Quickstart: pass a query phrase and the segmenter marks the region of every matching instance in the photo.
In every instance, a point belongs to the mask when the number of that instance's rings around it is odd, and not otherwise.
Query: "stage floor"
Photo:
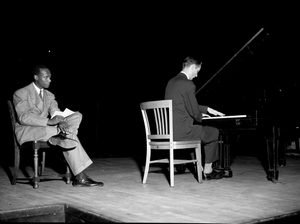
[[[233,177],[219,180],[204,181],[200,185],[189,170],[182,174],[175,174],[175,186],[171,188],[167,179],[163,172],[158,171],[161,167],[151,167],[153,172],[149,173],[147,184],[141,184],[143,162],[129,157],[121,158],[93,158],[94,163],[87,169],[87,174],[96,180],[104,182],[104,187],[78,188],[73,187],[60,180],[56,180],[41,182],[39,188],[35,189],[29,184],[20,182],[13,186],[10,182],[9,177],[13,167],[2,166],[0,170],[0,212],[34,207],[43,205],[62,204],[67,204],[86,211],[106,217],[119,222],[147,222],[208,223],[255,223],[300,213],[300,157],[287,157],[286,167],[279,167],[279,180],[276,184],[266,180],[266,173],[257,157],[245,156],[237,156],[232,164]],[[56,170],[51,167],[47,166],[45,171],[46,175],[57,175]],[[26,170],[31,174],[32,168],[27,166]],[[20,172],[20,178],[24,173]]]

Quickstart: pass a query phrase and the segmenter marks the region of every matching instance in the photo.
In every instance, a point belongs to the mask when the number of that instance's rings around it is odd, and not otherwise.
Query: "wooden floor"
[[[87,173],[94,179],[105,183],[105,187],[77,188],[73,187],[60,180],[41,182],[39,189],[33,189],[30,185],[22,183],[12,186],[9,179],[11,167],[0,169],[0,212],[51,204],[64,203],[98,214],[105,216],[119,222],[141,222],[214,223],[256,223],[274,219],[274,217],[282,217],[291,214],[298,214],[300,210],[300,156],[287,157],[286,167],[279,167],[279,180],[276,184],[266,180],[266,174],[260,162],[256,157],[248,156],[237,156],[231,167],[233,171],[233,177],[219,180],[205,181],[201,184],[197,182],[192,173],[187,170],[184,174],[175,174],[175,187],[171,188],[163,172],[153,172],[149,174],[147,184],[143,185],[141,181],[141,168],[138,161],[132,158],[93,158],[94,163],[87,169]],[[44,174],[57,174],[53,168],[47,167]],[[152,171],[159,170],[159,167],[152,167]],[[31,166],[26,171],[31,172]]]

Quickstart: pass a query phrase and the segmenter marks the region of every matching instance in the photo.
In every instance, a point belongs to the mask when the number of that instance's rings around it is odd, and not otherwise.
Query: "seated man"
[[[183,62],[182,71],[174,77],[169,80],[165,90],[165,99],[171,99],[173,103],[173,116],[174,140],[201,140],[204,144],[204,158],[205,156],[204,174],[205,180],[216,179],[220,179],[224,177],[224,172],[220,172],[212,168],[213,162],[219,159],[218,150],[218,144],[219,130],[214,127],[205,126],[194,124],[194,120],[201,122],[203,114],[207,114],[208,113],[219,116],[224,116],[224,114],[209,107],[198,104],[195,94],[195,86],[192,79],[196,77],[201,68],[202,63],[188,56]]]
[[[82,187],[99,186],[103,186],[103,182],[96,182],[86,175],[84,170],[93,163],[83,148],[77,136],[78,130],[82,117],[81,113],[75,112],[67,117],[57,116],[50,118],[48,117],[53,115],[55,111],[60,111],[58,104],[53,94],[47,90],[49,88],[51,80],[51,75],[50,71],[46,66],[41,65],[35,67],[33,76],[34,80],[32,83],[16,91],[13,96],[13,101],[17,115],[17,121],[15,130],[17,141],[21,144],[27,141],[39,141],[37,140],[48,141],[53,145],[58,145],[66,150],[63,150],[63,154],[72,172],[75,177],[72,183],[73,187],[84,186]]]

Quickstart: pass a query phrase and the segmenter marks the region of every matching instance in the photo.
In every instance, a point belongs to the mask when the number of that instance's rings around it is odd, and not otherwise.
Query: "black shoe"
[[[204,173],[204,175],[203,179],[206,180],[218,179],[222,179],[224,177],[225,173],[223,170],[217,171],[214,169],[213,170],[211,173],[207,174]]]
[[[54,136],[53,136],[48,140],[50,144],[55,146],[57,145],[63,148],[67,149],[71,149],[76,147],[78,143],[77,141],[67,137],[67,134],[60,132],[60,133]]]
[[[90,187],[97,186],[101,187],[105,184],[102,182],[97,182],[88,177],[84,177],[86,178],[79,179],[75,179],[72,183],[73,187]]]
[[[48,140],[51,145],[55,146],[57,145],[63,148],[67,149],[71,149],[76,147],[78,143],[75,141],[71,139],[65,138],[64,137],[60,135],[57,135],[52,137]]]

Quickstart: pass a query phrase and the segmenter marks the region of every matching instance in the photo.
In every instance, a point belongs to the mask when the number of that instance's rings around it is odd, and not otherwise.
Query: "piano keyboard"
[[[223,116],[209,117],[203,117],[202,120],[217,119],[225,119],[234,118],[238,118],[247,117],[247,115],[231,115],[229,116]]]

